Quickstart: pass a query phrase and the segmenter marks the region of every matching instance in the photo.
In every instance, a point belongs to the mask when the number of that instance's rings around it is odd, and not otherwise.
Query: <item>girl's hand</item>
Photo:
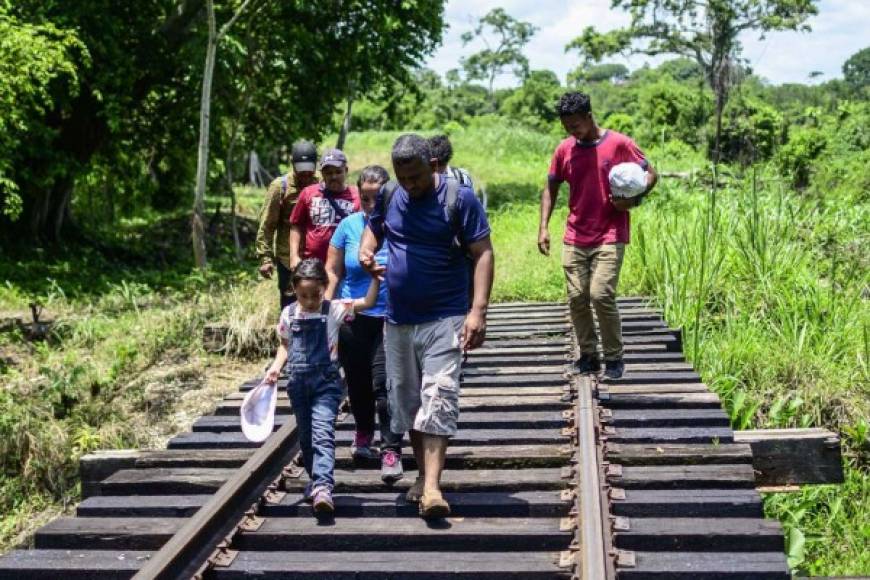
[[[280,369],[277,369],[273,367],[270,367],[266,374],[264,378],[264,382],[271,384],[275,384],[277,381],[280,373]]]

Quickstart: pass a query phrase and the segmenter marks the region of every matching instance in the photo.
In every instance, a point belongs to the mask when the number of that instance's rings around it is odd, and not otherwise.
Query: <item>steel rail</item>
[[[266,441],[229,480],[225,482],[203,507],[198,510],[150,559],[135,576],[133,580],[166,580],[187,579],[195,576],[223,541],[245,518],[245,513],[262,495],[298,451],[297,427],[295,419],[291,415],[285,424]]]
[[[576,409],[577,449],[576,453],[577,477],[576,508],[579,519],[576,535],[579,546],[579,560],[577,577],[582,580],[602,580],[608,577],[607,554],[605,534],[610,532],[606,527],[602,513],[603,497],[600,477],[599,452],[596,431],[596,421],[593,391],[595,384],[591,377],[579,377],[574,380],[577,394]]]

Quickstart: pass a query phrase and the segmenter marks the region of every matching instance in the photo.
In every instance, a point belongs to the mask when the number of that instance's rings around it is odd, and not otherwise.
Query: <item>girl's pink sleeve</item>
[[[336,299],[331,302],[330,307],[330,315],[337,324],[339,326],[352,321],[355,317],[355,313],[352,300],[340,300]]]

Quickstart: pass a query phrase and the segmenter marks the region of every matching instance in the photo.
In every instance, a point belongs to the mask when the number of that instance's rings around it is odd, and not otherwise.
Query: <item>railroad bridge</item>
[[[34,549],[14,551],[0,558],[0,579],[252,578],[297,579],[557,579],[789,579],[780,523],[763,517],[759,484],[836,481],[839,468],[839,442],[831,433],[809,429],[797,434],[734,434],[720,402],[683,357],[681,337],[644,298],[619,299],[626,345],[624,378],[605,384],[568,373],[575,349],[564,303],[511,303],[491,306],[486,346],[471,353],[463,374],[460,428],[448,451],[443,485],[454,514],[445,520],[424,522],[403,498],[416,470],[411,454],[404,457],[405,479],[390,488],[381,483],[377,464],[361,465],[350,458],[354,423],[346,410],[339,417],[336,435],[336,518],[318,522],[301,496],[307,478],[297,462],[296,426],[285,394],[280,394],[275,432],[263,445],[249,443],[240,432],[238,412],[245,391],[259,383],[251,380],[193,425],[193,429],[170,440],[167,450],[101,452],[82,459],[84,500],[73,517],[57,519],[36,532]],[[795,444],[802,450],[803,466],[793,466]]]

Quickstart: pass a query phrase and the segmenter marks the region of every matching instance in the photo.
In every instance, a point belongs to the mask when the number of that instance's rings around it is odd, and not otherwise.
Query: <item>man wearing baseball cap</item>
[[[268,188],[263,206],[261,210],[256,242],[257,255],[260,262],[259,273],[265,278],[271,278],[277,268],[281,310],[293,300],[290,287],[291,275],[291,255],[289,242],[290,232],[290,216],[302,189],[317,182],[316,173],[317,152],[314,144],[308,141],[300,140],[293,144],[291,153],[292,171],[275,179]]]
[[[346,217],[360,210],[360,199],[356,187],[347,185],[348,170],[347,157],[340,149],[326,149],[321,157],[320,166],[322,181],[304,188],[290,216],[290,265],[292,270],[303,258],[317,258],[326,262],[330,239],[339,223]]]

